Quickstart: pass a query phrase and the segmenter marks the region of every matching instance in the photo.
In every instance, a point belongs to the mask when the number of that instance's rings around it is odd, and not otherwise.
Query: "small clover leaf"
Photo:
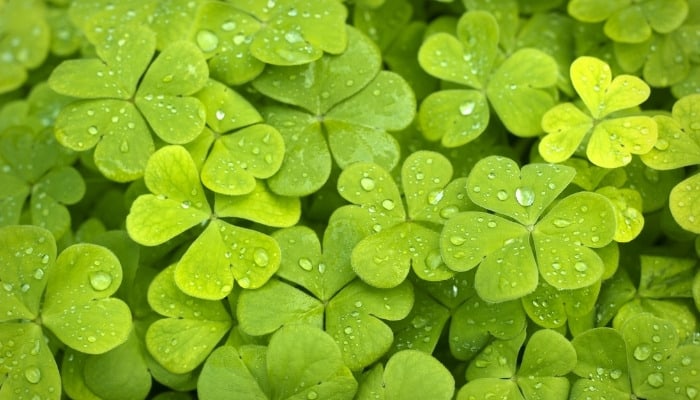
[[[413,308],[407,317],[399,321],[389,323],[394,332],[395,338],[390,353],[395,353],[406,349],[419,350],[431,354],[435,349],[443,331],[444,327],[450,316],[450,311],[445,307],[422,290],[414,286],[415,291],[414,296],[415,296]]]
[[[605,168],[614,168],[626,165],[632,160],[632,154],[645,154],[651,150],[657,139],[657,127],[655,121],[650,117],[635,115],[617,117],[611,116],[614,112],[629,109],[638,105],[649,97],[650,90],[646,83],[637,77],[629,75],[619,75],[613,80],[610,68],[606,63],[593,57],[584,57],[577,58],[571,65],[570,74],[573,85],[589,112],[589,116],[570,103],[564,103],[553,107],[542,116],[542,128],[549,134],[543,138],[539,145],[540,154],[549,162],[561,162],[572,156],[581,146],[585,146],[585,152],[591,162]]]
[[[651,298],[664,299],[681,297],[686,298],[692,297],[692,286],[697,262],[692,259],[641,255],[641,273],[638,291],[640,295],[646,298]]]
[[[626,356],[626,344],[622,336],[618,331],[611,328],[595,328],[577,335],[571,342],[578,356],[578,361],[573,371],[580,379],[575,381],[571,390],[571,399],[582,399],[591,392],[595,391],[606,398],[617,399],[630,398],[631,392],[628,367]]]
[[[674,219],[685,230],[695,233],[700,233],[700,174],[695,174],[677,184],[672,190],[669,197],[669,206]]]
[[[415,350],[404,350],[393,355],[387,362],[385,366],[379,365],[366,373],[361,383],[355,398],[359,400],[367,400],[379,398],[389,400],[436,399],[451,400],[454,393],[454,378],[443,364],[428,354]]]
[[[146,345],[150,353],[160,364],[173,373],[181,374],[189,372],[202,363],[231,327],[231,318],[221,302],[215,302],[193,298],[185,294],[175,285],[174,266],[170,266],[163,270],[151,283],[148,290],[148,302],[154,311],[166,317],[155,321],[148,328],[145,338]]]
[[[402,29],[409,23],[413,13],[413,5],[399,0],[389,0],[376,7],[375,3],[371,5],[363,4],[355,7],[353,13],[354,26],[360,30],[373,40],[383,52],[387,50],[400,34]]]
[[[681,98],[673,105],[672,116],[658,115],[654,117],[659,129],[657,142],[649,152],[641,157],[643,162],[654,169],[665,170],[700,164],[700,119],[698,109],[700,105],[700,95],[690,95]]]
[[[677,398],[677,393],[683,393],[690,398],[695,397],[699,390],[696,377],[697,371],[693,368],[694,362],[700,358],[700,346],[693,344],[679,345],[679,339],[675,328],[669,321],[647,314],[639,314],[626,322],[623,326],[621,332],[626,345],[630,379],[634,393],[638,396],[649,399]]]
[[[349,369],[345,366],[338,347],[331,337],[317,328],[297,324],[283,327],[273,335],[267,349],[249,345],[237,348],[230,346],[222,346],[216,349],[204,364],[197,386],[197,393],[203,400],[242,396],[247,399],[265,400],[272,397],[280,399],[319,398],[352,399],[357,389],[357,383]]]
[[[563,335],[551,330],[540,330],[532,334],[525,348],[521,364],[517,374],[503,377],[492,375],[471,380],[458,391],[457,399],[464,400],[475,398],[486,398],[496,396],[505,399],[535,399],[544,398],[551,399],[566,398],[569,392],[570,384],[565,375],[572,371],[576,365],[577,356],[573,346]],[[487,363],[481,368],[489,368]]]
[[[18,322],[2,322],[0,326],[0,343],[4,351],[2,355],[3,363],[0,367],[0,374],[4,375],[0,383],[0,398],[7,399],[28,396],[45,399],[56,400],[61,399],[61,377],[53,355],[47,344],[40,325],[34,323]]]
[[[590,286],[572,290],[559,290],[550,285],[545,282],[540,282],[536,290],[532,293],[522,298],[523,307],[530,319],[538,325],[549,329],[559,328],[565,325],[568,319],[570,321],[575,318],[585,316],[594,309],[600,288],[600,283],[594,284]]]
[[[53,271],[49,274],[42,312],[42,324],[49,329],[64,343],[72,348],[88,354],[99,354],[109,351],[127,340],[132,326],[132,316],[128,305],[121,300],[110,297],[119,288],[122,278],[122,270],[118,258],[109,250],[101,246],[90,244],[75,244],[64,250],[58,257]]]
[[[352,28],[348,28],[350,44],[345,52],[336,56],[327,55],[308,65],[293,67],[277,67],[267,68],[264,73],[253,82],[253,86],[263,94],[276,100],[305,109],[307,113],[277,106],[267,107],[262,111],[267,121],[278,129],[284,138],[287,151],[285,160],[278,174],[269,179],[273,191],[286,195],[303,195],[311,192],[299,190],[306,187],[313,191],[319,189],[329,177],[331,164],[322,130],[329,135],[327,141],[334,159],[342,169],[354,162],[375,162],[387,169],[393,168],[399,160],[399,144],[388,132],[404,129],[412,121],[415,113],[415,98],[409,86],[399,75],[389,71],[380,71],[381,55],[371,40]],[[294,185],[300,174],[306,182],[302,185]],[[314,146],[319,151],[311,151],[307,146]],[[361,65],[357,65],[357,60],[362,60]]]
[[[479,136],[487,127],[489,110],[486,98],[508,130],[519,136],[532,136],[541,132],[540,120],[543,113],[555,104],[553,97],[545,90],[556,84],[558,76],[557,64],[550,56],[537,49],[520,49],[500,63],[501,55],[498,48],[499,37],[507,42],[508,33],[500,28],[494,15],[487,11],[474,10],[463,14],[458,23],[456,37],[447,33],[438,33],[427,38],[419,50],[418,57],[420,64],[429,74],[442,79],[471,87],[476,90],[451,90],[447,93],[435,92],[428,96],[420,105],[419,120],[427,138],[435,140],[441,139],[444,146],[457,146],[467,143]],[[434,113],[439,113],[446,122],[426,123]],[[511,13],[499,9],[498,15],[505,18]],[[509,0],[500,6],[513,6]],[[489,8],[486,4],[479,5]]]
[[[274,227],[289,227],[294,225],[299,221],[301,214],[301,203],[298,197],[281,196],[271,192],[266,183],[262,181],[258,181],[252,192],[241,196],[231,196],[217,195],[215,199],[215,213],[221,217],[226,217],[241,218]]]
[[[641,233],[644,223],[644,217],[642,213],[643,208],[641,195],[635,190],[624,188],[620,189],[608,186],[596,190],[596,192],[605,196],[611,201],[615,209],[616,231],[613,239],[618,242],[630,242]]]
[[[202,103],[191,95],[204,86],[208,77],[208,71],[202,55],[192,44],[181,41],[172,43],[160,53],[143,77],[155,50],[155,38],[154,33],[140,26],[127,31],[122,29],[95,44],[99,58],[64,61],[54,70],[48,80],[51,88],[61,94],[85,99],[63,109],[57,118],[55,132],[60,143],[76,151],[84,151],[95,147],[94,161],[103,174],[112,180],[129,181],[142,176],[145,165],[154,148],[151,129],[162,139],[170,143],[188,143],[199,135],[204,125],[205,112]],[[95,75],[103,84],[94,84]]]

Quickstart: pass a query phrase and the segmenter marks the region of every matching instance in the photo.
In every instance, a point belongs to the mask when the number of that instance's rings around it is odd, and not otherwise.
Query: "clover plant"
[[[700,398],[700,0],[0,0],[0,399],[340,399],[687,400]]]

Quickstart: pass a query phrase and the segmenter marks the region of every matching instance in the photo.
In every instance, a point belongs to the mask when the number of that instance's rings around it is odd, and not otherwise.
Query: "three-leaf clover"
[[[657,139],[657,126],[653,118],[641,115],[633,115],[615,116],[615,112],[627,110],[640,104],[648,98],[650,90],[647,84],[637,77],[630,75],[620,75],[613,79],[610,67],[604,62],[594,57],[582,56],[573,61],[570,68],[570,77],[576,91],[585,105],[586,113],[572,103],[563,103],[555,106],[542,116],[542,128],[547,134],[539,143],[539,152],[546,161],[557,163],[568,159],[575,153],[585,154],[593,164],[606,168],[615,168],[630,164],[633,154],[645,154],[651,150]]]
[[[331,170],[331,153],[339,167],[344,168],[355,162],[374,162],[388,169],[392,168],[399,162],[399,146],[396,140],[388,131],[402,130],[411,123],[415,114],[415,98],[409,86],[398,74],[388,71],[381,71],[381,55],[373,42],[354,28],[348,27],[349,47],[340,55],[326,55],[316,61],[302,66],[282,67],[268,67],[263,74],[253,82],[253,86],[263,94],[290,106],[273,105],[264,108],[262,112],[267,122],[277,128],[284,138],[286,149],[285,159],[278,173],[269,179],[270,186],[274,192],[285,195],[301,196],[309,194],[319,189],[328,180]]]
[[[317,328],[301,324],[292,324],[282,328],[272,335],[268,346],[246,345],[237,348],[227,345],[217,348],[206,361],[197,383],[197,393],[200,399],[242,398],[254,400],[281,399],[352,399],[357,389],[357,383],[351,372],[345,365],[338,346],[329,335]]]
[[[322,57],[324,53],[339,54],[345,50],[348,40],[344,25],[347,14],[344,4],[331,0],[255,0],[246,2],[205,2],[198,11],[193,32],[194,41],[209,60],[212,76],[232,85],[239,85],[253,79],[261,73],[266,64],[277,65],[296,65],[307,64]]]
[[[565,376],[575,368],[577,360],[577,354],[571,343],[563,336],[555,331],[546,329],[537,331],[531,335],[527,344],[516,372],[518,351],[524,340],[524,335],[505,343],[494,342],[483,350],[470,365],[467,371],[468,383],[460,389],[457,395],[457,400],[463,400],[492,397],[513,400],[556,399],[566,399],[569,393],[570,384]]]
[[[0,225],[11,225],[20,223],[28,202],[29,221],[38,226],[48,229],[57,238],[61,238],[70,228],[71,216],[66,206],[77,203],[85,194],[85,183],[79,172],[69,165],[75,158],[63,150],[54,139],[51,130],[43,130],[36,134],[26,127],[13,127],[4,131],[0,139],[0,189],[0,204],[3,210],[0,216]]]
[[[614,214],[612,204],[604,196],[589,192],[575,193],[553,204],[573,178],[575,171],[569,167],[550,164],[529,164],[520,169],[513,160],[497,156],[484,158],[475,165],[468,178],[467,193],[473,203],[495,213],[468,211],[456,215],[446,222],[440,238],[442,257],[451,270],[466,271],[479,266],[475,278],[475,287],[480,297],[488,301],[498,302],[522,297],[534,291],[541,275],[546,282],[558,289],[576,289],[592,285],[601,279],[605,264],[592,248],[601,248],[610,243],[615,232],[615,225],[608,222]]]
[[[161,139],[169,143],[183,144],[195,140],[205,125],[205,109],[201,101],[191,95],[203,88],[208,79],[208,70],[205,60],[197,47],[187,41],[177,41],[165,48],[151,64],[156,41],[154,32],[140,26],[133,27],[117,31],[95,44],[98,58],[66,60],[54,69],[49,79],[50,87],[59,93],[81,99],[62,110],[56,122],[55,133],[60,143],[76,151],[84,151],[94,148],[94,161],[101,172],[112,181],[131,181],[142,176],[147,160],[155,149],[151,130]]]
[[[200,181],[199,172],[189,152],[181,146],[172,145],[161,148],[149,158],[144,177],[146,186],[153,193],[139,196],[133,203],[126,221],[126,228],[133,240],[142,245],[153,246],[161,244],[198,225],[206,225],[203,231],[189,247],[175,267],[175,280],[178,287],[188,295],[206,300],[217,300],[226,297],[233,289],[234,277],[241,288],[254,288],[262,286],[276,271],[280,263],[280,251],[277,242],[269,236],[261,232],[233,225],[220,218],[232,216],[226,212],[231,196],[215,196],[213,211]]]
[[[441,140],[444,146],[456,147],[474,140],[488,127],[490,115],[490,105],[508,130],[519,136],[533,136],[541,133],[540,119],[545,112],[557,103],[548,89],[556,84],[558,77],[558,67],[553,58],[541,51],[531,48],[519,49],[506,58],[501,54],[498,47],[500,29],[495,17],[487,11],[469,11],[459,19],[456,35],[442,32],[428,37],[420,48],[418,55],[420,64],[430,75],[474,89],[453,89],[434,92],[421,103],[418,118],[423,133],[429,140]]]
[[[121,300],[110,297],[119,287],[122,277],[121,266],[116,256],[105,247],[89,244],[76,244],[68,247],[58,255],[55,240],[49,231],[35,226],[9,226],[0,228],[0,282],[2,286],[0,306],[0,342],[5,350],[0,371],[7,377],[0,389],[0,396],[7,397],[20,393],[55,399],[60,398],[60,380],[56,364],[44,338],[43,328],[50,330],[55,337],[70,348],[89,354],[105,353],[126,341],[132,327],[132,317],[128,306]]]

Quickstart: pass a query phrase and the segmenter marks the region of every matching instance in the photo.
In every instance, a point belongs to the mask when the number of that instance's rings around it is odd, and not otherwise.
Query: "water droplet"
[[[37,268],[34,273],[33,276],[35,279],[40,280],[45,276],[45,271],[41,268]]]
[[[499,190],[496,195],[497,199],[503,201],[507,200],[509,196],[508,196],[507,192],[503,190]]]
[[[323,274],[325,272],[326,266],[324,263],[319,263],[318,268],[319,273]]]
[[[664,377],[663,373],[659,372],[655,372],[648,375],[647,379],[647,383],[651,386],[657,388],[663,386],[664,382]]]
[[[245,289],[250,287],[251,283],[249,278],[247,277],[245,277],[238,279],[238,285]]]
[[[689,366],[692,362],[692,361],[691,357],[687,356],[684,356],[681,360],[681,364],[684,366]]]
[[[382,207],[389,211],[393,210],[395,208],[395,204],[393,200],[389,199],[386,199],[382,201]]]
[[[610,378],[612,378],[614,380],[619,379],[622,375],[622,371],[618,369],[613,369],[615,370],[610,371]]]
[[[662,151],[666,150],[668,149],[670,144],[669,143],[667,140],[663,139],[658,139],[654,146],[657,150]]]
[[[691,399],[691,400],[696,398],[698,394],[698,389],[694,388],[696,387],[688,386],[686,389],[686,394],[689,399]]]
[[[190,208],[191,204],[191,202],[187,200],[186,200],[181,203],[181,208],[186,209]]]
[[[360,180],[360,186],[366,191],[370,191],[374,189],[376,187],[375,182],[372,178],[366,177],[365,177]]]
[[[95,125],[91,126],[87,129],[89,134],[92,135],[96,135],[98,133],[98,129]]]
[[[535,193],[531,188],[527,187],[520,187],[516,189],[515,194],[516,201],[522,206],[527,207],[531,206],[534,202],[535,198]]]
[[[95,343],[97,340],[98,339],[94,336],[91,335],[86,338],[88,342],[93,343]]]
[[[432,205],[436,205],[443,199],[444,195],[444,191],[440,190],[441,191],[431,191],[428,195],[428,203]]]
[[[463,116],[468,116],[472,114],[474,110],[475,106],[475,102],[468,102],[461,104],[459,107],[460,114]]]
[[[466,238],[456,235],[454,235],[450,237],[450,243],[456,246],[459,246],[465,243],[466,242]]]
[[[314,400],[318,398],[318,394],[314,391],[309,391],[306,396],[308,400]]]
[[[344,328],[344,333],[348,335],[352,334],[353,332],[353,328],[349,326],[348,326]]]
[[[491,220],[487,222],[487,227],[491,228],[495,228],[497,227],[497,223],[496,222]]]
[[[286,33],[285,33],[284,37],[287,42],[291,44],[298,43],[302,41],[303,41],[303,37],[301,35],[298,31],[290,31]]]
[[[269,263],[269,256],[266,250],[262,248],[257,248],[254,252],[253,256],[253,260],[256,265],[260,267],[264,267],[268,265]]]
[[[442,263],[442,258],[439,250],[435,249],[431,251],[430,251],[426,257],[425,262],[426,265],[431,269],[437,269]]]
[[[168,83],[172,82],[173,78],[173,76],[172,74],[168,74],[162,78],[162,82],[167,83]]]
[[[358,300],[359,301],[357,301],[354,303],[355,307],[359,308],[363,306],[363,302]]]
[[[111,286],[113,280],[112,275],[106,272],[102,271],[98,271],[96,272],[92,272],[89,276],[89,280],[90,284],[94,290],[101,291],[105,290]]]
[[[459,211],[458,207],[454,206],[448,206],[443,208],[440,212],[440,216],[445,219],[449,219],[450,218],[459,212]]]
[[[237,26],[236,22],[232,21],[226,21],[221,25],[221,29],[224,31],[229,32],[234,30]]]
[[[312,261],[307,258],[300,258],[298,261],[298,263],[299,267],[306,271],[311,271],[313,267]]]
[[[201,50],[205,52],[210,52],[216,49],[219,43],[219,39],[217,35],[213,32],[209,30],[200,30],[196,36],[196,41]]]
[[[655,343],[660,343],[661,341],[661,337],[657,335],[653,335],[652,337],[652,341]]]
[[[219,109],[215,112],[215,117],[218,121],[222,121],[225,117],[225,113],[223,110]]]
[[[586,264],[582,262],[576,262],[574,266],[574,269],[579,272],[586,272],[588,268],[587,264]]]
[[[560,218],[558,218],[553,220],[553,225],[556,227],[560,228],[564,228],[570,226],[572,222],[568,220]]]
[[[643,344],[638,346],[634,349],[633,354],[634,358],[639,361],[643,361],[647,360],[650,356],[651,354],[651,350],[649,346],[645,344]]]
[[[42,377],[41,370],[37,367],[29,367],[25,369],[24,374],[25,378],[28,382],[32,384],[36,384],[40,382]]]
[[[120,151],[123,153],[127,153],[129,150],[129,145],[127,141],[122,141],[120,145]]]

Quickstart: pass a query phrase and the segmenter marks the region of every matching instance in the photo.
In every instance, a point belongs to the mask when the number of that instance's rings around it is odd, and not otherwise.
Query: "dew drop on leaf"
[[[262,267],[266,267],[269,263],[269,256],[266,250],[262,248],[258,248],[254,251],[253,258],[254,262],[257,266]]]
[[[225,117],[225,113],[224,111],[219,109],[215,113],[215,117],[218,121],[222,121]]]
[[[323,274],[325,272],[326,266],[324,263],[319,263],[318,268],[319,273]]]
[[[370,191],[374,189],[376,185],[375,186],[375,182],[372,178],[366,177],[365,177],[360,180],[360,186],[366,191]]]
[[[468,102],[461,104],[459,107],[460,114],[463,116],[468,116],[472,114],[474,110],[475,106],[475,102]]]
[[[555,219],[552,222],[555,227],[561,228],[565,228],[571,225],[571,221],[565,219],[559,218]]]
[[[456,235],[454,235],[450,237],[450,243],[456,246],[459,246],[465,243],[466,239],[464,237]]]
[[[45,276],[45,271],[41,268],[37,268],[34,273],[33,276],[35,279],[40,280]]]
[[[112,283],[113,279],[110,273],[102,271],[98,271],[96,272],[92,272],[89,276],[89,280],[90,284],[94,290],[101,291],[108,289]]]
[[[535,198],[535,193],[531,188],[527,187],[518,187],[515,192],[516,201],[522,206],[527,207],[531,206],[534,202]]]
[[[610,378],[612,378],[614,380],[619,379],[622,375],[622,371],[618,369],[615,369],[610,372]]]
[[[226,21],[221,25],[221,29],[224,31],[229,32],[234,30],[237,26],[236,22],[232,21]]]
[[[122,141],[120,145],[120,151],[123,153],[127,153],[129,150],[129,145],[127,141]]]
[[[98,132],[98,128],[95,126],[90,126],[87,130],[90,135],[96,135]]]
[[[686,356],[681,359],[681,364],[684,366],[689,366],[692,362],[692,361],[691,357],[687,356]]]
[[[186,209],[190,208],[191,204],[191,202],[186,200],[181,203],[181,208]]]
[[[318,398],[318,394],[314,391],[309,391],[306,396],[308,400],[314,400]]]
[[[197,33],[196,40],[197,44],[203,52],[209,52],[215,50],[218,46],[219,42],[219,38],[214,32],[207,30],[201,30]]]
[[[95,343],[97,340],[98,339],[94,336],[91,335],[86,338],[88,342],[93,343]]]
[[[358,300],[354,303],[355,307],[360,308],[363,306],[363,302]]]
[[[507,192],[503,190],[499,190],[496,195],[497,199],[503,201],[507,200],[509,196],[508,196]]]
[[[28,382],[32,384],[36,384],[40,382],[41,380],[42,375],[41,374],[41,370],[37,367],[29,367],[25,369],[24,374],[25,378]]]
[[[698,389],[694,388],[696,387],[688,386],[686,389],[686,394],[689,399],[691,399],[691,400],[696,398],[698,394]]]
[[[634,349],[633,354],[634,358],[639,361],[643,361],[647,360],[650,356],[651,354],[651,350],[649,346],[645,344],[641,344]]]
[[[428,203],[432,205],[436,205],[441,201],[444,196],[444,191],[440,190],[441,191],[433,191],[428,194]]]
[[[389,199],[386,199],[382,201],[382,207],[389,211],[393,210],[395,208],[395,204],[393,201]]]
[[[311,271],[313,267],[312,261],[307,258],[301,258],[298,260],[298,264],[300,268],[306,271]]]
[[[445,218],[443,219],[448,219],[450,218],[459,212],[459,209],[455,206],[447,206],[440,210],[440,217]]]
[[[577,271],[582,273],[587,271],[588,267],[585,263],[581,262],[576,262],[574,266],[574,269]]]
[[[663,386],[664,382],[664,377],[663,373],[659,372],[655,372],[648,375],[647,379],[647,383],[651,386],[657,388]]]

